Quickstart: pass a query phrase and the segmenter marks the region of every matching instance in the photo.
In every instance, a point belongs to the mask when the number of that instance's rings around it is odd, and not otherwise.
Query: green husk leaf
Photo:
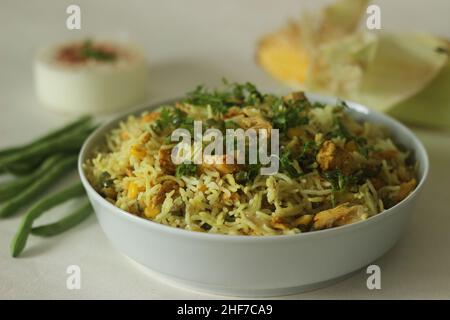
[[[378,35],[377,50],[372,62],[368,66],[364,73],[360,87],[357,93],[352,98],[357,101],[384,112],[394,105],[399,103],[415,95],[422,90],[439,74],[443,67],[447,65],[448,57],[447,53],[439,51],[438,48],[446,48],[446,42],[439,38],[430,35],[422,34],[383,34]]]
[[[450,129],[450,63],[447,63],[436,78],[423,90],[414,96],[392,107],[388,112],[391,115],[399,119],[408,123],[423,125],[428,127]]]

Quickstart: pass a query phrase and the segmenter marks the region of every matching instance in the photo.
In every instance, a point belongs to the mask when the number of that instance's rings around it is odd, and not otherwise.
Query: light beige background
[[[257,67],[254,61],[254,49],[258,37],[280,26],[290,17],[296,18],[304,7],[314,8],[329,1],[205,0],[175,1],[38,1],[0,0],[0,147],[24,142],[68,120],[65,116],[51,113],[40,107],[34,95],[31,64],[34,53],[43,45],[73,37],[85,37],[90,35],[113,36],[135,40],[143,46],[151,64],[151,100],[156,101],[179,95],[199,83],[218,84],[222,77],[239,81],[252,81],[262,88],[277,92],[285,92],[286,88],[272,80]],[[0,221],[0,298],[144,298],[148,299],[169,298],[215,298],[219,297],[194,292],[176,287],[155,275],[144,271],[124,257],[111,246],[93,217],[75,229],[55,238],[46,240],[31,238],[21,259],[12,259],[9,255],[9,243],[19,223],[19,217]],[[382,290],[372,292],[366,288],[367,275],[364,270],[331,287],[299,295],[284,297],[289,299],[332,298],[450,298],[450,212],[449,208],[450,156],[450,134],[430,132],[414,129],[429,151],[431,162],[430,177],[418,207],[402,239],[392,251],[376,262],[382,269]],[[384,0],[374,2],[381,6],[383,28],[387,30],[410,31],[428,31],[450,37],[450,0]],[[80,4],[82,11],[82,31],[68,31],[65,27],[66,7],[70,4]],[[80,265],[82,272],[82,290],[66,290],[66,267],[72,264]],[[47,220],[54,219],[72,204],[52,211]]]

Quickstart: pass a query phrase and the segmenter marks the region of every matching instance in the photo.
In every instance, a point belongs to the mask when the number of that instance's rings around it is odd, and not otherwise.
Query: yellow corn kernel
[[[138,159],[143,159],[146,155],[147,153],[145,149],[140,145],[135,145],[133,146],[132,146],[130,151],[131,155],[137,158]]]
[[[294,128],[289,128],[287,134],[289,138],[292,138],[298,136],[302,136],[304,134],[304,130],[298,127],[292,127]]]
[[[138,187],[135,182],[130,182],[128,186],[128,190],[127,195],[128,199],[132,200],[137,198],[138,192]]]
[[[128,132],[126,131],[122,131],[120,134],[121,139],[124,140],[128,140],[130,137]]]
[[[147,207],[146,207],[144,211],[144,215],[148,218],[154,218],[158,215],[160,210],[157,207],[149,206]]]
[[[313,218],[313,215],[303,215],[296,219],[295,219],[293,224],[296,226],[303,225],[309,225],[311,222]]]

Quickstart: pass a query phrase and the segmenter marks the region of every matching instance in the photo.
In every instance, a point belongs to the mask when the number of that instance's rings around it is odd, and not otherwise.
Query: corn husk
[[[378,110],[389,112],[399,118],[418,123],[426,122],[427,125],[450,126],[447,88],[450,84],[448,73],[448,57],[449,45],[446,40],[427,34],[395,34],[391,33],[359,31],[358,26],[368,4],[368,0],[339,0],[318,13],[305,13],[299,22],[290,22],[288,26],[264,38],[260,43],[257,53],[259,63],[269,74],[293,87],[339,97],[356,101]],[[447,99],[440,102],[440,107],[422,105],[432,98]],[[431,108],[442,108],[433,114]]]

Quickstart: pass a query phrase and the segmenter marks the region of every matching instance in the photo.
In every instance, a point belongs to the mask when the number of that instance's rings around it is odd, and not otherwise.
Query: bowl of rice
[[[399,238],[409,218],[428,171],[428,159],[425,148],[410,130],[395,120],[358,104],[334,98],[296,92],[283,96],[261,93],[253,84],[227,84],[223,90],[209,90],[201,85],[182,98],[152,106],[145,106],[111,121],[96,130],[86,141],[80,153],[79,172],[102,229],[113,244],[124,254],[140,264],[179,283],[204,291],[237,296],[271,296],[295,293],[327,285],[371,263],[391,248]],[[204,154],[212,140],[206,141],[208,130],[227,137],[229,132],[248,132],[253,129],[266,135],[258,138],[256,162],[250,162],[251,138],[244,139],[242,156],[245,161],[237,162],[238,153],[217,152]],[[190,157],[201,161],[176,162],[173,157],[178,145],[173,133],[185,133]],[[262,161],[262,140],[270,144],[268,153],[278,169],[268,174],[261,174],[271,164]],[[219,141],[227,151],[228,140]]]

